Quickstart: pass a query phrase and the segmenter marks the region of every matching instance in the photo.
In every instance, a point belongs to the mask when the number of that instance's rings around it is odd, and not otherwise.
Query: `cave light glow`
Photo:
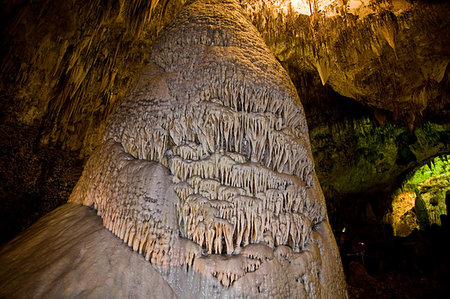
[[[394,196],[392,204],[392,212],[390,222],[393,227],[394,234],[398,236],[407,236],[416,228],[424,229],[435,223],[441,226],[441,215],[447,215],[446,194],[450,189],[450,154],[436,157],[426,164],[415,170],[404,182],[401,187]]]

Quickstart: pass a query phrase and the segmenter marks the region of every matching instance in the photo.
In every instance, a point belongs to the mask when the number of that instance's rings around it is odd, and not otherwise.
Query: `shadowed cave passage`
[[[192,1],[187,4],[177,18],[162,31],[154,45],[150,62],[143,70],[137,82],[111,117],[103,135],[103,142],[91,155],[69,201],[93,207],[102,218],[103,225],[160,270],[162,274],[177,295],[192,297],[252,296],[256,294],[278,297],[345,297],[346,289],[339,255],[327,218],[324,198],[315,174],[305,117],[296,91],[287,74],[267,48],[257,31],[242,14],[240,6],[233,1]],[[193,287],[180,287],[180,280],[190,281]]]

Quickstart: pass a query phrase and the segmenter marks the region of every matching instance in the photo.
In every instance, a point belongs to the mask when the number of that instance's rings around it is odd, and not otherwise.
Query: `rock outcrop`
[[[0,249],[0,297],[5,298],[122,298],[126,297],[139,298],[177,298],[170,287],[142,256],[133,252],[117,238],[102,227],[101,220],[92,209],[80,205],[68,203],[54,210],[35,223],[26,231]]]

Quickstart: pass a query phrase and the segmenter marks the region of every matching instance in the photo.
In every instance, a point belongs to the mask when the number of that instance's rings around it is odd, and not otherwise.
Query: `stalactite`
[[[315,62],[315,66],[321,79],[322,85],[325,85],[330,75],[330,62],[325,58],[320,58],[322,59],[316,58]]]
[[[380,27],[378,29],[382,37],[386,40],[388,44],[393,50],[396,56],[395,38],[394,31],[395,30],[392,24],[386,21],[381,21],[378,26]]]

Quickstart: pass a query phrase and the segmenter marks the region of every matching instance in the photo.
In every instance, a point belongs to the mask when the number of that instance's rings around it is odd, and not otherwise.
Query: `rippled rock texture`
[[[259,294],[280,297],[345,297],[345,284],[337,248],[328,223],[324,199],[315,174],[305,118],[297,93],[287,74],[267,48],[256,30],[240,12],[241,8],[234,1],[194,1],[189,3],[175,21],[165,28],[155,44],[150,63],[146,66],[137,83],[111,118],[105,130],[102,143],[90,158],[70,200],[94,207],[102,218],[104,226],[159,268],[178,295],[205,296],[255,296]],[[181,276],[192,283],[190,287],[180,289]]]

